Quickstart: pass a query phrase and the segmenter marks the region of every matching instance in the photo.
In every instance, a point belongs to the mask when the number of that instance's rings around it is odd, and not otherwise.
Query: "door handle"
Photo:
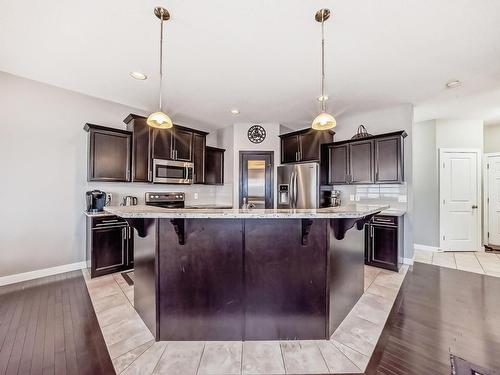
[[[479,207],[476,205],[472,205],[472,209],[476,209]]]

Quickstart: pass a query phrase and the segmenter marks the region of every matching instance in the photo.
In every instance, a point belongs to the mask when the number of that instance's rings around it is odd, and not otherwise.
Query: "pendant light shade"
[[[325,130],[330,129],[336,126],[336,121],[334,117],[332,115],[325,112],[321,112],[313,121],[312,124],[312,128],[316,130]]]
[[[321,23],[321,49],[322,47],[321,64],[322,64],[321,69],[321,112],[313,121],[311,125],[312,129],[319,130],[327,130],[332,128],[336,126],[336,121],[333,115],[326,112],[326,101],[327,97],[324,93],[325,69],[325,55],[324,51],[325,47],[324,34],[324,23],[330,16],[330,10],[325,8],[326,9],[320,9],[315,15],[315,20]]]
[[[160,72],[159,95],[159,111],[152,113],[147,119],[147,124],[154,128],[161,129],[165,129],[172,128],[173,124],[171,119],[168,115],[163,112],[162,107],[162,98],[163,64],[163,22],[170,19],[170,15],[168,11],[164,8],[160,7],[155,7],[154,12],[155,16],[159,18],[161,23],[160,30],[160,54],[159,63],[160,67],[159,72]]]
[[[155,112],[150,115],[147,119],[147,124],[152,127],[160,129],[166,129],[174,127],[172,121],[169,116],[164,113],[160,111],[159,112]]]

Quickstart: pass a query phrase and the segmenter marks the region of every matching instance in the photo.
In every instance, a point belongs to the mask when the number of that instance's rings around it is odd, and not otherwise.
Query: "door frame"
[[[258,156],[256,155],[270,156],[271,167],[270,168],[270,184],[269,182],[270,190],[270,200],[271,208],[274,208],[274,168],[275,170],[274,161],[274,151],[257,151],[239,151],[239,177],[238,175],[239,183],[239,188],[238,195],[239,193],[238,202],[238,207],[241,207],[242,203],[243,181],[242,176],[243,178],[243,156],[247,155]]]
[[[476,224],[477,232],[476,251],[480,251],[482,248],[482,230],[481,226],[482,216],[482,191],[481,187],[482,181],[481,155],[482,153],[480,149],[470,148],[439,148],[438,169],[439,173],[438,177],[439,193],[439,220],[440,250],[445,251],[443,236],[444,236],[443,229],[444,225],[443,224],[444,219],[443,216],[444,209],[442,195],[443,197],[442,185],[441,180],[443,175],[442,171],[443,167],[443,155],[446,153],[476,153],[476,198],[478,203]]]
[[[488,166],[490,157],[500,157],[500,152],[495,152],[493,153],[487,153],[483,154],[483,205],[483,229],[482,233],[483,245],[489,245],[489,235],[488,237],[489,229],[489,177],[490,179]]]

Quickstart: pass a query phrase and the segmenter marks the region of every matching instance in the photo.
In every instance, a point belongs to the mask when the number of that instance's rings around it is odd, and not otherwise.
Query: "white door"
[[[500,246],[500,156],[489,156],[487,166],[488,180],[488,244]]]
[[[478,251],[480,247],[480,214],[479,209],[480,193],[478,172],[479,152],[475,150],[467,151],[449,150],[440,150],[440,219],[441,249],[445,251]]]

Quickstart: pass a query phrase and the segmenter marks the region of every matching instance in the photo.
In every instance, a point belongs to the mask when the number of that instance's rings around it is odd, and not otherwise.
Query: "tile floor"
[[[117,374],[197,374],[201,375],[218,374],[291,374],[338,373],[361,373],[365,370],[408,269],[405,265],[399,273],[392,272],[365,266],[365,292],[356,305],[329,340],[266,341],[186,342],[171,341],[155,342],[154,338],[133,307],[133,286],[129,286],[120,273],[91,279],[85,269],[84,274],[90,296],[111,358]]]
[[[485,252],[437,252],[418,250],[414,250],[414,261],[417,262],[431,264],[449,268],[487,275],[491,276],[500,277],[500,254],[497,254]]]

